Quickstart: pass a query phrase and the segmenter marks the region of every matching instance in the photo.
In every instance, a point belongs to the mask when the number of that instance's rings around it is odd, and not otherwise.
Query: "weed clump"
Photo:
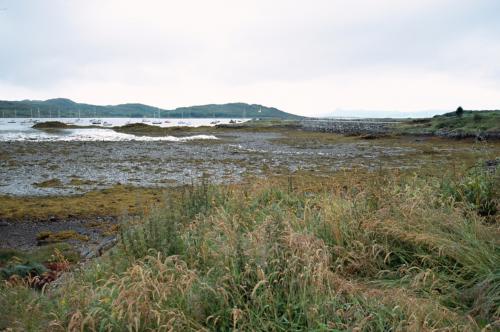
[[[445,197],[451,198],[458,202],[462,202],[480,215],[492,217],[496,215],[498,211],[499,200],[500,176],[500,171],[497,169],[487,169],[483,163],[479,163],[469,170],[464,176],[457,179],[446,179],[442,184],[442,190]]]

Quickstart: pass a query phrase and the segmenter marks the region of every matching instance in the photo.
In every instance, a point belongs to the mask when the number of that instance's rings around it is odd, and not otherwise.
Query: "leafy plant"
[[[484,167],[484,163],[479,163],[474,167],[464,176],[458,179],[453,180],[447,179],[442,183],[442,189],[445,196],[450,197],[459,202],[463,202],[467,204],[481,216],[494,216],[498,211],[498,189],[500,185],[499,172],[489,170]]]

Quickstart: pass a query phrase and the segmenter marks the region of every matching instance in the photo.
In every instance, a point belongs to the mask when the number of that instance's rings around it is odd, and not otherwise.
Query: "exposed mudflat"
[[[0,222],[0,248],[14,248],[24,250],[28,250],[41,244],[36,237],[43,232],[49,232],[54,233],[68,231],[73,231],[82,236],[86,239],[83,241],[77,238],[70,238],[65,241],[71,244],[82,252],[86,251],[91,248],[96,246],[109,235],[106,231],[106,228],[116,223],[116,219],[112,218],[99,218],[95,220],[89,220],[71,219],[62,221],[50,220],[38,222]]]
[[[251,132],[234,130],[215,133],[217,140],[171,141],[56,141],[30,141],[0,142],[0,196],[55,196],[80,194],[121,184],[139,187],[173,187],[197,182],[203,177],[214,183],[227,183],[236,182],[248,175],[285,174],[297,171],[313,171],[326,176],[340,169],[357,167],[374,170],[381,168],[392,168],[409,169],[425,166],[441,171],[449,170],[451,162],[460,162],[464,160],[490,159],[500,156],[500,144],[415,138],[389,138],[368,140],[317,133],[277,131]],[[0,214],[0,247],[30,248],[37,245],[36,236],[43,231],[55,232],[72,230],[89,238],[89,242],[78,245],[85,250],[102,240],[107,235],[101,229],[89,227],[89,223],[102,223],[103,219],[82,220],[78,219],[33,222],[28,218],[14,222],[5,222]]]
[[[397,157],[417,152],[414,147],[392,146],[384,146],[361,140],[315,145],[308,148],[298,147],[288,143],[283,133],[263,132],[255,133],[235,131],[218,136],[219,140],[197,140],[189,142],[144,141],[112,142],[0,142],[0,194],[15,195],[60,195],[75,194],[108,187],[118,183],[144,187],[156,186],[163,187],[195,182],[205,173],[213,183],[238,181],[246,173],[259,175],[265,170],[288,171],[321,169],[328,170],[356,166],[377,167],[381,158],[394,158],[389,167],[411,167],[416,165],[401,165]],[[289,143],[293,143],[292,137]]]

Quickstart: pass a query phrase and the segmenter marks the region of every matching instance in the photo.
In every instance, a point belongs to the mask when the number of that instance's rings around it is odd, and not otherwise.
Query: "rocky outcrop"
[[[477,132],[466,132],[458,130],[441,129],[437,130],[423,130],[418,132],[411,130],[405,131],[394,127],[401,122],[397,120],[387,120],[365,119],[354,120],[334,119],[307,119],[300,122],[301,129],[311,131],[334,133],[345,135],[358,135],[367,138],[375,138],[389,134],[419,136],[435,136],[453,139],[461,139],[472,138],[478,140],[500,140],[500,132],[479,131]]]
[[[106,238],[94,248],[89,248],[87,249],[81,254],[84,259],[92,259],[100,256],[106,251],[110,249],[116,245],[117,241],[117,240],[116,236],[111,236]]]
[[[438,130],[433,134],[436,136],[448,138],[458,139],[473,138],[481,141],[482,140],[499,140],[500,138],[500,132],[479,132],[475,133],[458,131],[440,130]]]
[[[366,134],[377,135],[386,134],[390,132],[392,126],[399,122],[395,121],[386,121],[364,120],[353,120],[331,119],[309,119],[301,121],[301,127],[305,130],[325,132],[336,133],[346,135],[361,135]]]

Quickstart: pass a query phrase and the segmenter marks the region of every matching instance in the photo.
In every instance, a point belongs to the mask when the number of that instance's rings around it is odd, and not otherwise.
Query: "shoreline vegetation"
[[[412,135],[430,135],[453,138],[464,138],[475,137],[489,139],[500,139],[500,111],[466,111],[462,110],[462,112],[452,112],[430,118],[418,119],[414,119],[398,124],[396,131],[403,134]]]
[[[305,131],[296,120],[263,120],[210,127],[161,127],[139,124],[105,128],[136,135],[166,135],[219,134],[231,143],[218,142],[210,144],[233,144],[231,137],[237,131],[268,135],[268,143],[312,153],[307,157],[322,160],[325,147],[344,144],[336,158],[353,158],[348,152],[360,143],[367,150],[390,146],[395,149],[378,155],[379,167],[349,167],[334,170],[328,165],[307,170],[274,169],[262,162],[262,173],[248,173],[236,182],[212,183],[204,176],[192,184],[160,188],[118,185],[77,195],[55,196],[1,196],[0,227],[29,226],[58,224],[59,228],[36,233],[37,246],[26,250],[0,248],[0,329],[49,331],[197,330],[286,331],[291,330],[338,331],[347,330],[370,331],[495,331],[500,329],[500,157],[495,134],[499,131],[498,112],[475,113],[463,112],[431,118],[403,121],[392,125],[389,133],[346,135]],[[86,179],[73,179],[70,184],[64,179],[48,178],[35,184],[42,187],[85,184]],[[37,123],[34,128],[44,130],[87,128],[56,122]],[[385,167],[384,158],[400,161],[397,167]],[[96,151],[103,151],[110,145],[95,145]],[[8,162],[16,167],[14,156],[6,155]],[[63,228],[71,222],[78,222],[77,228]],[[404,167],[417,159],[418,167]],[[183,151],[191,151],[188,145],[181,144]],[[203,142],[193,143],[204,150]],[[80,232],[82,227],[93,231]]]
[[[117,233],[119,243],[101,257],[73,267],[70,259],[62,253],[69,248],[50,247],[36,257],[2,251],[2,272],[5,278],[0,289],[0,327],[24,330],[104,330],[121,331],[131,327],[137,330],[314,330],[440,330],[494,331],[500,327],[500,272],[497,265],[500,260],[499,202],[500,174],[498,168],[479,163],[473,167],[460,168],[446,174],[426,175],[400,171],[361,172],[353,169],[328,178],[310,175],[269,176],[263,179],[251,179],[235,185],[213,185],[205,182],[176,191],[145,211],[140,218],[125,219]],[[21,279],[22,272],[33,277]]]

